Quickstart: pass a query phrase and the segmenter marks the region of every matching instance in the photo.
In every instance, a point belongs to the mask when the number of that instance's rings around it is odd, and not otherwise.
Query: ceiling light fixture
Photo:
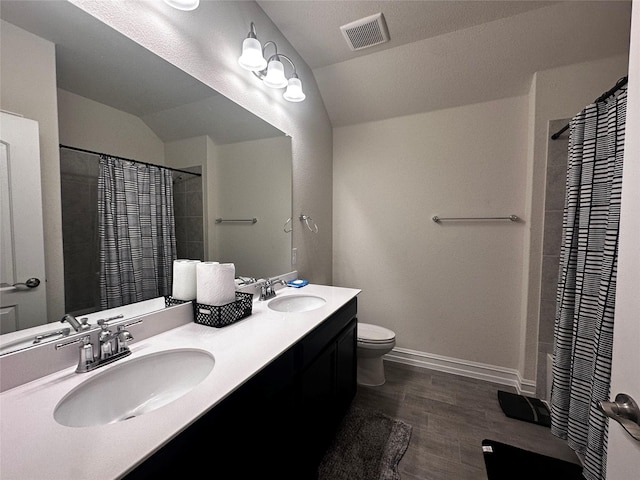
[[[200,0],[164,0],[165,3],[176,9],[184,11],[190,11],[194,10],[199,6]]]
[[[263,48],[257,38],[254,23],[251,22],[250,31],[243,43],[242,48],[242,53],[238,60],[241,67],[252,72],[254,75],[262,80],[266,86],[273,88],[287,88],[283,95],[287,101],[294,102],[302,102],[306,97],[302,89],[302,84],[297,74],[296,68],[292,60],[284,54],[278,52],[276,43],[272,41],[266,42]],[[284,65],[281,60],[286,60],[291,66],[293,71],[289,78],[286,78]],[[273,45],[274,53],[266,61],[264,55],[266,49],[269,45]]]

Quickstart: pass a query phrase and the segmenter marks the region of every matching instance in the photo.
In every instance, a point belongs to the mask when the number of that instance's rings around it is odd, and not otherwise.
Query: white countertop
[[[164,350],[187,348],[203,349],[215,357],[215,365],[208,377],[186,395],[163,407],[135,418],[108,425],[79,428],[62,426],[54,420],[53,411],[58,402],[72,389],[110,366],[106,366],[89,373],[77,374],[74,366],[6,391],[0,395],[0,476],[3,480],[72,479],[113,479],[122,477],[218,403],[350,300],[357,296],[361,290],[310,284],[300,289],[289,288],[278,290],[278,296],[301,294],[317,295],[326,299],[327,303],[318,309],[302,313],[278,313],[267,308],[267,302],[254,301],[252,316],[220,329],[191,323],[130,345],[133,354],[112,364],[118,365],[146,354]]]

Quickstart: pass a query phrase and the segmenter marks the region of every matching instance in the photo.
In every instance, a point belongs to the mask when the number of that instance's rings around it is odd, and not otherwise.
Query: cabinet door
[[[336,341],[336,404],[337,410],[336,415],[342,417],[351,403],[356,393],[357,385],[357,358],[356,354],[357,342],[357,320],[353,319]]]
[[[335,393],[336,355],[335,343],[331,342],[302,373],[299,379],[299,390],[297,410],[297,442],[295,446],[301,472],[315,470],[331,438],[334,415]]]

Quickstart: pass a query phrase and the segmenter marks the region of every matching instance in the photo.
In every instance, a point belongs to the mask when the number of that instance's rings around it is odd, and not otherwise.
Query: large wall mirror
[[[235,263],[237,275],[259,278],[282,274],[291,270],[291,236],[282,228],[291,214],[291,139],[282,132],[210,88],[66,1],[3,1],[0,7],[1,19],[10,25],[2,35],[11,35],[14,26],[55,45],[55,75],[59,144],[73,148],[60,147],[60,163],[66,311],[81,314],[99,310],[95,289],[98,270],[95,208],[98,165],[98,152],[174,168],[174,203],[178,257]],[[55,321],[49,318],[18,322],[17,328]],[[32,51],[25,48],[15,53],[28,61]],[[25,95],[34,80],[24,78]]]

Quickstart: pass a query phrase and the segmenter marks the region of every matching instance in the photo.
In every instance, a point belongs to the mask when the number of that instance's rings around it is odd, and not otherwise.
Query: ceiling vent
[[[374,15],[358,20],[342,26],[340,28],[351,50],[359,50],[383,43],[389,41],[389,35],[386,23],[381,12]]]

